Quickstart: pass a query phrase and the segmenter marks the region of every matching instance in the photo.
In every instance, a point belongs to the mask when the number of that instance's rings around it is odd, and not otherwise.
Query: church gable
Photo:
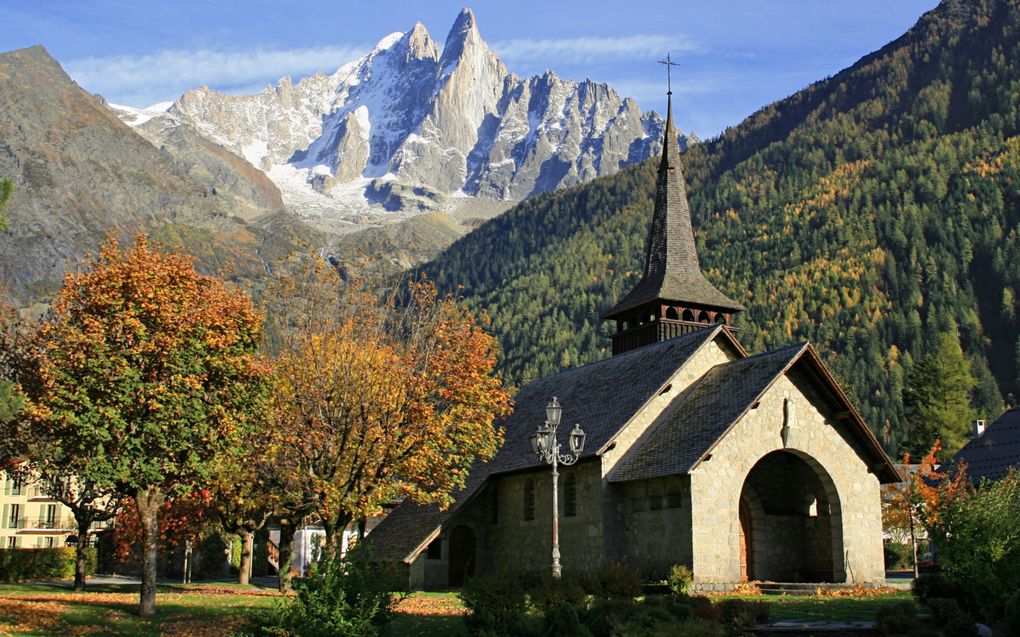
[[[733,361],[713,367],[673,401],[653,428],[628,451],[625,456],[607,476],[611,483],[689,473],[710,456],[714,448],[746,413],[756,408],[764,393],[796,366],[796,377],[809,387],[805,390],[839,421],[853,447],[886,482],[897,480],[898,475],[893,464],[809,344],[801,344]]]

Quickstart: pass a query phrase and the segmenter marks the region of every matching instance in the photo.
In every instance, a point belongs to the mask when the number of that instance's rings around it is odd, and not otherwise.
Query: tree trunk
[[[291,574],[291,566],[293,559],[293,541],[296,531],[296,526],[292,523],[281,523],[278,566],[279,592],[288,592],[292,589]]]
[[[254,532],[242,529],[238,533],[241,537],[241,551],[239,569],[239,583],[241,586],[250,584],[250,577],[253,558]]]
[[[85,587],[86,567],[86,549],[88,545],[88,535],[92,520],[91,516],[82,515],[76,516],[77,532],[77,537],[75,545],[76,555],[75,563],[74,590],[76,592],[84,591]]]
[[[139,613],[144,616],[152,616],[155,612],[156,580],[157,568],[158,512],[164,501],[164,494],[157,488],[151,487],[143,491],[139,491],[136,497],[136,504],[142,529],[143,561],[143,571]]]

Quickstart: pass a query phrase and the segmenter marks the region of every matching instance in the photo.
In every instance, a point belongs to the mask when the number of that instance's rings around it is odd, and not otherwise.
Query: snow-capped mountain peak
[[[232,96],[200,88],[182,95],[164,115],[164,126],[187,124],[214,142],[242,156],[278,184],[289,207],[309,216],[336,219],[386,211],[414,212],[443,208],[468,195],[510,202],[540,191],[572,185],[643,159],[659,150],[662,121],[656,114],[643,116],[633,101],[621,99],[608,85],[561,80],[551,72],[524,80],[510,73],[482,38],[473,12],[465,8],[457,17],[441,49],[419,21],[408,32],[388,34],[371,51],[329,75],[317,74],[293,83],[287,77],[256,95]]]

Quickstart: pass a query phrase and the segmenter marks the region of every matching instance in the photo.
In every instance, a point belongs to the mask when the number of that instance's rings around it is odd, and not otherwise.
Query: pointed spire
[[[744,308],[715,288],[702,274],[696,249],[676,133],[673,122],[670,90],[668,94],[667,114],[662,153],[657,175],[655,206],[647,246],[643,278],[629,294],[606,314],[603,318],[623,320],[623,314],[654,301],[670,302],[692,307],[712,308],[730,311],[740,311]]]

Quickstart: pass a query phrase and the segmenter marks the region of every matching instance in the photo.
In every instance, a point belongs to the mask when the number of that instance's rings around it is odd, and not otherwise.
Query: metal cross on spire
[[[661,60],[657,62],[664,65],[665,65],[667,69],[668,95],[672,95],[671,86],[671,69],[675,66],[679,66],[679,64],[672,62],[668,52],[666,60]]]

